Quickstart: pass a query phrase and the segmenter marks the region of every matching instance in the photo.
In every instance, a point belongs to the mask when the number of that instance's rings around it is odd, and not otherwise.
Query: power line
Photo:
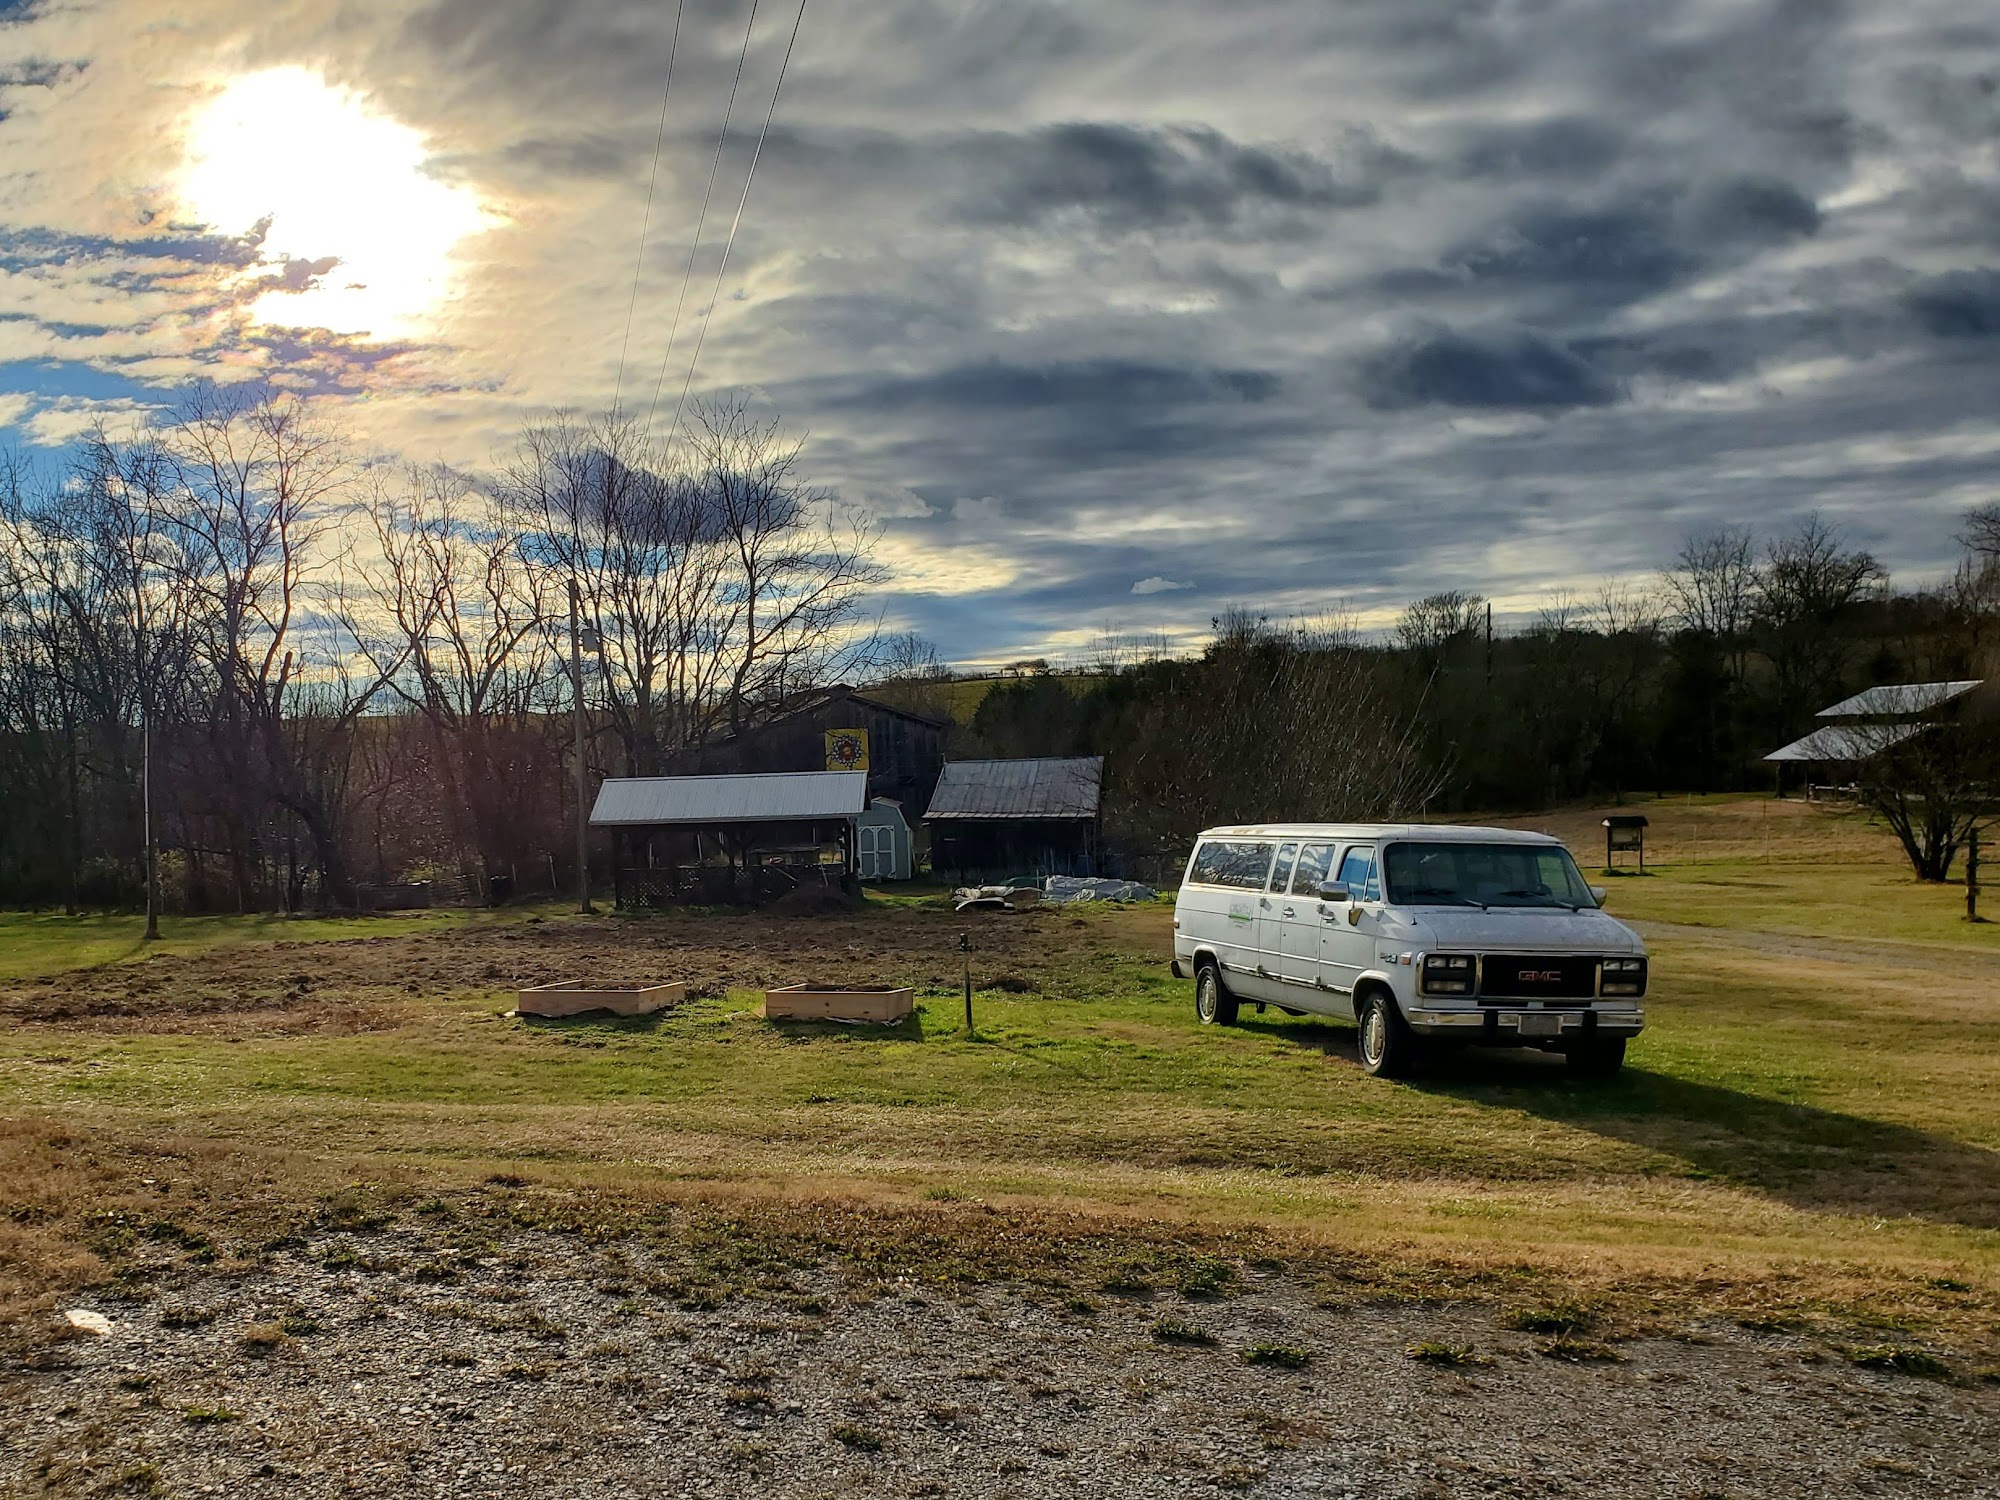
[[[671,433],[679,428],[708,328],[721,289],[723,278],[748,198],[755,170],[773,119],[787,69],[803,20],[808,0],[801,1],[774,86],[770,105],[747,170],[743,189],[718,268],[712,293],[702,320],[701,328],[676,410]]]
[[[727,130],[746,63],[758,7],[758,0],[752,0],[739,60],[727,103],[699,214],[674,318],[663,354],[647,421],[648,434],[657,410],[672,349],[676,339],[708,208],[724,148]]]
[[[649,176],[645,205],[614,389],[613,416],[617,416],[622,398],[622,380],[626,364],[649,231],[660,160],[662,154],[679,32],[683,16],[685,0],[677,0],[676,11],[656,139]]]

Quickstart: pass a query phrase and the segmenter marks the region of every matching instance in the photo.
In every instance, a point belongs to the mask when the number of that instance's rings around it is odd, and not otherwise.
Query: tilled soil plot
[[[1210,1300],[860,1283],[831,1269],[795,1271],[782,1289],[753,1299],[694,1296],[656,1249],[518,1233],[477,1257],[445,1261],[420,1230],[363,1237],[315,1236],[239,1277],[210,1272],[148,1302],[88,1301],[112,1327],[49,1345],[0,1386],[0,1494],[17,1495],[553,1496],[763,1495],[1174,1496],[1211,1492],[1356,1496],[2000,1496],[2000,1390],[1849,1368],[1800,1338],[1719,1328],[1699,1340],[1639,1340],[1591,1350],[1506,1331],[1487,1310],[1325,1305],[1282,1273],[1247,1270],[1232,1295]]]
[[[975,984],[1059,996],[1097,971],[1136,954],[1166,962],[1166,938],[1153,950],[1107,926],[1052,909],[962,918],[947,911],[905,907],[855,914],[791,917],[768,914],[577,919],[317,943],[278,943],[189,956],[171,955],[0,986],[0,1019],[117,1031],[279,1032],[365,1030],[396,1025],[398,1001],[579,979],[618,984],[680,979],[691,998],[800,982],[865,983],[952,987],[962,982],[961,932],[971,934]]]

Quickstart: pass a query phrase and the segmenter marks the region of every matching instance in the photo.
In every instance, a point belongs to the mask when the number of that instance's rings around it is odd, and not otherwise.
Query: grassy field
[[[1165,1240],[1332,1267],[1361,1286],[1486,1294],[1526,1280],[1577,1286],[1684,1313],[1795,1320],[1934,1345],[1975,1363],[2000,1358],[2000,936],[1959,920],[1962,892],[1911,882],[1879,829],[1809,808],[1714,802],[1653,805],[1655,873],[1612,881],[1611,910],[1657,928],[1651,1025],[1619,1080],[1579,1084],[1539,1055],[1470,1053],[1407,1085],[1368,1079],[1353,1064],[1351,1030],[1270,1013],[1229,1031],[1196,1027],[1186,986],[1168,977],[1169,906],[966,920],[926,901],[882,901],[860,916],[786,923],[769,917],[445,919],[202,928],[181,951],[89,970],[77,964],[128,955],[119,932],[34,918],[0,929],[0,1185],[0,1291],[24,1303],[117,1267],[120,1243],[159,1224],[237,1253],[347,1194],[390,1205],[501,1193],[513,1211],[583,1227],[633,1223],[701,1204],[741,1227],[881,1253],[883,1226],[896,1225],[917,1270],[977,1245],[995,1268],[1056,1263],[1041,1247],[1081,1235],[1104,1257]],[[678,1012],[630,1022],[531,1023],[507,1017],[512,983],[577,973],[689,976],[694,999]],[[918,984],[920,1014],[893,1033],[771,1025],[755,1011],[761,984],[817,976]],[[972,931],[979,1031],[963,1034],[957,988],[959,931]],[[1548,821],[1587,855],[1595,814]]]

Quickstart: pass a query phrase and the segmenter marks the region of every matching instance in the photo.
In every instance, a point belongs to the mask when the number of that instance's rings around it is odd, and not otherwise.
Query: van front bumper
[[[1403,1014],[1413,1033],[1423,1036],[1494,1045],[1528,1045],[1601,1037],[1606,1039],[1635,1037],[1645,1025],[1644,1010],[1637,1007],[1520,1007],[1488,1006],[1477,1008],[1428,1009],[1411,1006]]]

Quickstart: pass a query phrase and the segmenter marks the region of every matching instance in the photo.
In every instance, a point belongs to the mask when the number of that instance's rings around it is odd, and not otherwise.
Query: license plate
[[[1562,1028],[1562,1017],[1556,1014],[1536,1013],[1525,1013],[1520,1018],[1519,1029],[1520,1035],[1544,1037],[1558,1036]]]

